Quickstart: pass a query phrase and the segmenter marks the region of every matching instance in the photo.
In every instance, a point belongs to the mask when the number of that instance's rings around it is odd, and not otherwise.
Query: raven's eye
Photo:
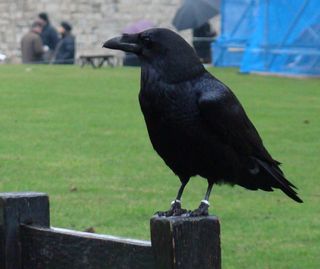
[[[147,36],[142,36],[142,42],[144,46],[145,47],[149,49],[152,48],[152,44],[153,44],[152,40],[150,36],[146,35]]]

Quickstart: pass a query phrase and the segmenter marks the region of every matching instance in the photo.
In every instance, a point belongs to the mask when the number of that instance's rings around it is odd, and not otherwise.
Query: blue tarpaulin
[[[222,34],[217,43],[213,45],[214,53],[214,64],[218,66],[240,66],[240,72],[262,72],[293,75],[301,75],[320,76],[320,0],[315,0],[224,0],[225,4],[222,4]],[[229,12],[233,9],[223,9],[231,4],[239,6],[239,13],[242,13],[245,19],[234,16]],[[242,39],[237,39],[235,34],[228,30],[231,25],[238,25],[238,36],[242,35]],[[247,13],[241,11],[246,4]],[[237,52],[236,47],[243,48]],[[224,53],[218,53],[224,49]],[[241,26],[241,22],[246,24]],[[238,23],[234,22],[238,19]]]
[[[254,18],[257,8],[258,0],[225,0],[221,2],[221,33],[216,42],[212,44],[213,56],[213,63],[217,66],[240,66],[242,59],[243,53],[247,45],[248,40],[252,34],[254,27]]]

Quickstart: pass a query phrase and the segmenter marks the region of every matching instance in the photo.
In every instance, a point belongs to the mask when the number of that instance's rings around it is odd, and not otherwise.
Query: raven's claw
[[[184,214],[188,213],[188,210],[184,209],[181,208],[181,203],[179,202],[173,202],[170,209],[167,211],[159,211],[154,214],[157,215],[160,217],[180,216]]]
[[[190,217],[207,216],[209,215],[209,210],[208,212],[209,206],[209,204],[207,203],[201,202],[201,203],[197,209],[193,211],[189,214]]]

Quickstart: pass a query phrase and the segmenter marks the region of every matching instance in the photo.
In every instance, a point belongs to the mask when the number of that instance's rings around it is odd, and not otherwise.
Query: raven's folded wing
[[[250,173],[246,175],[246,179],[242,181],[238,182],[238,184],[250,189],[255,189],[259,188],[269,191],[273,188],[279,188],[287,194],[291,198],[298,202],[302,202],[293,188],[297,188],[292,183],[285,178],[279,166],[279,162],[273,159],[265,148],[259,135],[255,127],[249,119],[240,103],[232,92],[223,84],[218,81],[214,81],[216,82],[214,90],[205,89],[199,97],[198,103],[201,115],[207,125],[209,130],[220,137],[221,141],[231,146],[237,152],[240,157],[253,160],[259,167],[259,172],[255,175],[253,169],[247,168]]]
[[[226,86],[219,82],[217,82],[217,89],[204,91],[199,97],[198,103],[199,105],[200,113],[210,130],[220,137],[221,141],[233,147],[240,155],[256,157],[260,159],[277,165],[280,163],[272,158],[263,145],[262,141],[255,127],[249,119],[240,103],[235,96]]]

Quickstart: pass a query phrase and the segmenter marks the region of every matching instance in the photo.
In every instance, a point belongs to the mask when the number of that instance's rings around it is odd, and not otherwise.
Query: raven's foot
[[[202,200],[201,203],[198,208],[190,213],[189,216],[192,217],[204,216],[208,216],[209,214],[208,210],[210,205],[208,201],[204,200]]]
[[[181,201],[179,200],[174,200],[171,204],[171,208],[167,211],[159,211],[154,214],[158,215],[160,217],[180,216],[187,213],[189,211],[181,208]]]

